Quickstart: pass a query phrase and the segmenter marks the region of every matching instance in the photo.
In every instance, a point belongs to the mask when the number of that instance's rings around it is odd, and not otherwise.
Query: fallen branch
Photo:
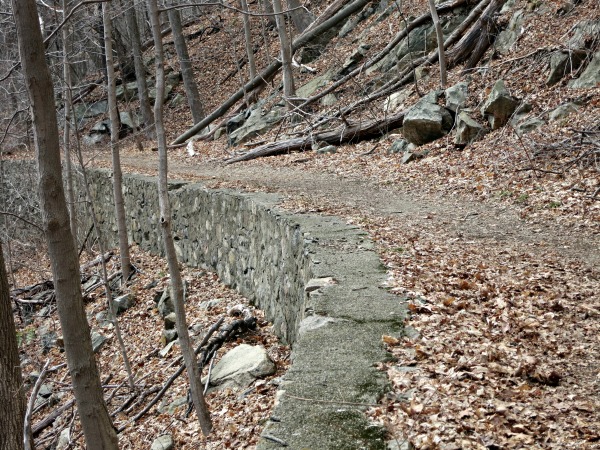
[[[507,0],[492,0],[482,13],[479,19],[467,32],[460,40],[452,51],[448,52],[448,58],[453,66],[465,62],[464,72],[476,66],[487,50],[492,44],[498,32],[498,27],[495,21],[495,15]]]
[[[49,426],[53,424],[55,420],[63,414],[67,409],[71,408],[75,404],[75,400],[73,399],[56,409],[51,413],[39,422],[32,427],[32,434],[34,438],[42,431]]]
[[[25,450],[33,450],[34,448],[31,423],[31,419],[37,395],[48,372],[49,359],[47,360],[42,369],[35,383],[30,395],[25,415],[23,428],[24,434],[24,446]]]
[[[88,269],[92,267],[96,266],[102,263],[103,258],[105,263],[106,262],[111,259],[114,254],[113,250],[108,252],[103,255],[104,256],[101,255],[97,257],[93,260],[81,266],[80,271],[83,272]]]
[[[185,365],[181,365],[175,373],[170,377],[157,394],[144,409],[137,414],[132,419],[134,422],[138,420],[146,414],[162,397],[175,380],[182,374],[185,369]],[[196,356],[200,352],[203,346],[206,345],[213,333],[220,327],[224,320],[222,316],[216,323],[212,325],[195,351]],[[180,356],[176,361],[181,362],[183,358]],[[117,430],[120,432],[126,427],[123,427]]]
[[[402,125],[405,114],[405,110],[382,119],[376,119],[348,127],[343,126],[331,131],[326,131],[302,137],[267,144],[260,146],[249,152],[226,160],[226,164],[251,160],[259,157],[270,156],[293,151],[303,151],[312,147],[313,142],[325,142],[332,145],[338,145],[351,142],[356,142],[380,136],[393,129],[398,128]]]

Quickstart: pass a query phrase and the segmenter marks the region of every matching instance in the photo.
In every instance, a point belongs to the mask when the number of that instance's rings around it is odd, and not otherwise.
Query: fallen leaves
[[[260,310],[252,310],[258,318],[258,329],[225,344],[218,352],[220,356],[241,342],[263,345],[277,366],[277,374],[266,379],[257,380],[244,391],[228,389],[207,394],[207,398],[215,430],[207,437],[203,437],[194,413],[186,417],[188,381],[186,376],[178,377],[162,399],[150,412],[134,423],[130,419],[155,396],[149,394],[128,413],[117,409],[131,394],[125,389],[126,377],[121,356],[115,348],[115,339],[110,339],[97,356],[102,378],[111,375],[111,385],[106,387],[109,411],[116,411],[113,418],[116,428],[125,427],[119,436],[120,448],[149,448],[154,438],[167,432],[172,434],[178,448],[185,449],[216,449],[229,448],[238,449],[254,447],[273,406],[279,378],[288,367],[289,348],[279,343]],[[163,322],[156,310],[154,297],[168,286],[169,278],[162,275],[166,272],[166,263],[159,257],[150,255],[134,247],[131,254],[132,260],[140,270],[129,289],[136,299],[136,305],[118,317],[135,376],[138,393],[157,391],[179,366],[170,366],[180,353],[176,346],[165,357],[158,357]],[[208,328],[233,307],[249,304],[246,299],[222,285],[214,273],[182,267],[182,275],[187,284],[186,312],[192,338],[197,341]],[[32,323],[19,330],[22,336],[32,336],[22,340],[20,349],[27,357],[24,367],[25,378],[49,358],[53,365],[64,362],[65,353],[54,346],[45,355],[41,350],[41,331],[44,327],[60,332],[60,325],[55,314],[31,316]],[[71,448],[83,448],[78,420],[72,421],[72,415],[65,413],[37,439],[37,443],[50,440],[66,426],[73,426],[71,437],[79,436]],[[62,404],[72,398],[68,369],[64,367],[47,378],[46,382],[54,386],[53,401]],[[110,337],[113,324],[102,324],[97,314],[107,308],[103,296],[86,301],[86,312],[92,328]],[[31,284],[29,277],[37,273],[22,270],[15,275],[21,285]],[[34,424],[51,412],[56,406],[40,408],[33,416]],[[159,409],[180,400],[173,414],[159,413]],[[212,302],[210,309],[202,306],[207,302]]]

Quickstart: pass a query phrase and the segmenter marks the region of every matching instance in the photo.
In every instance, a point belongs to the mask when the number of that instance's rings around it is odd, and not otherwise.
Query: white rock
[[[174,445],[172,436],[167,434],[168,435],[163,435],[154,440],[151,446],[151,450],[169,450],[173,449]]]
[[[214,367],[211,374],[210,384],[214,386],[226,386],[243,388],[249,385],[257,378],[263,377],[275,373],[276,369],[275,365],[268,355],[264,347],[241,344],[224,355],[221,359]],[[205,383],[206,379],[202,381]]]

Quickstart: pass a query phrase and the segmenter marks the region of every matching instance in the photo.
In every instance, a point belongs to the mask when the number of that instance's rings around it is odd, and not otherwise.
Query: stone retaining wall
[[[405,309],[402,300],[380,288],[385,278],[385,270],[364,232],[334,217],[291,214],[277,208],[278,197],[274,195],[208,189],[197,183],[174,182],[170,184],[175,242],[181,261],[191,266],[206,267],[216,271],[224,283],[238,290],[264,311],[281,337],[293,345],[292,364],[280,387],[277,405],[257,447],[262,450],[281,448],[284,442],[290,449],[382,449],[386,447],[383,427],[368,424],[362,404],[375,403],[387,388],[387,377],[374,366],[388,357],[380,342],[383,334],[401,335]],[[136,175],[124,175],[124,190],[130,237],[149,252],[162,253],[156,182],[154,178]],[[113,209],[110,171],[94,170],[88,174],[99,217],[109,244],[116,247],[117,240]]]

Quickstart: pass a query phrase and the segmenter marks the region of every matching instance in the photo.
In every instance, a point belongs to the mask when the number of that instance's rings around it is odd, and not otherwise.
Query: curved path
[[[287,167],[272,168],[266,165],[225,165],[213,162],[185,163],[175,161],[169,163],[170,178],[180,177],[213,183],[223,182],[230,186],[238,185],[247,189],[278,193],[286,196],[308,198],[314,205],[323,202],[340,207],[347,211],[367,216],[394,216],[413,223],[422,223],[440,230],[445,230],[448,238],[459,237],[470,240],[493,240],[511,245],[524,245],[542,252],[548,250],[560,252],[562,256],[579,260],[590,267],[598,267],[600,260],[600,235],[563,226],[557,223],[545,222],[528,223],[518,217],[518,213],[505,206],[488,204],[460,198],[435,198],[380,186],[371,180],[342,178],[332,174],[326,174]],[[121,157],[125,171],[154,173],[157,163],[155,155]]]

